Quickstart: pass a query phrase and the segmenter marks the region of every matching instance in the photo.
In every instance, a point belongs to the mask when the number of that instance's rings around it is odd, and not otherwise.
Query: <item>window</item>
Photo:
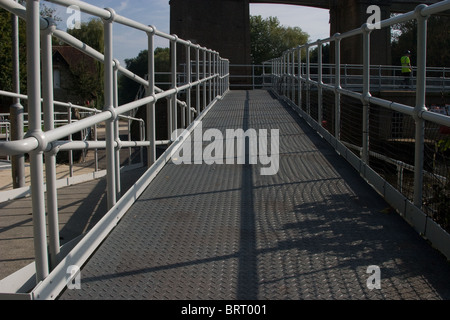
[[[53,78],[54,88],[58,88],[57,89],[61,88],[60,85],[61,84],[60,81],[61,81],[60,76],[60,70],[58,69],[54,69],[53,74]]]

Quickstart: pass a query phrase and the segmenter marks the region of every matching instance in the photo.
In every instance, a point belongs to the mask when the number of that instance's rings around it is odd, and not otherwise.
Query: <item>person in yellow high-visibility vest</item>
[[[410,59],[411,53],[408,49],[403,56],[401,58],[401,63],[402,67],[401,71],[404,78],[403,83],[406,87],[407,88],[408,86],[409,88],[412,71],[411,63]]]

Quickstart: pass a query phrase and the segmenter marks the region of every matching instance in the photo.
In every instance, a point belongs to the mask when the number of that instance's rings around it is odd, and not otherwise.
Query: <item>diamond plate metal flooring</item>
[[[332,148],[307,126],[293,110],[283,105],[266,91],[232,91],[203,118],[203,129],[216,128],[222,131],[235,128],[280,129],[280,164],[278,175],[260,176],[261,165],[217,164],[207,165],[167,164],[96,252],[81,270],[81,289],[64,291],[59,299],[191,299],[195,300],[232,299],[450,299],[450,265],[396,214],[381,212],[388,206]],[[367,268],[372,265],[379,266],[381,271],[381,289],[369,289]]]

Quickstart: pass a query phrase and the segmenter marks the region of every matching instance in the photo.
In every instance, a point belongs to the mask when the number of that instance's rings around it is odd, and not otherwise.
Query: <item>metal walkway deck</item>
[[[359,176],[348,163],[344,160],[289,107],[285,106],[266,91],[231,91],[203,119],[203,129],[216,128],[221,130],[237,128],[280,129],[280,164],[278,175],[260,176],[261,165],[218,164],[208,165],[178,165],[168,163],[100,247],[81,270],[81,290],[67,290],[61,294],[60,299],[350,299],[450,299],[450,265],[395,213],[385,213],[387,205]],[[374,264],[381,269],[381,289],[369,289],[366,284],[370,276],[366,269]]]

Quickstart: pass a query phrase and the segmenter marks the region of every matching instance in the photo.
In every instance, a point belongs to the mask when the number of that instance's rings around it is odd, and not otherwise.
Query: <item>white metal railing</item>
[[[99,109],[80,106],[70,103],[64,103],[56,101],[55,100],[54,105],[68,108],[66,112],[53,112],[54,118],[53,122],[56,127],[60,127],[101,112]],[[126,121],[129,128],[126,133],[127,141],[132,141],[132,134],[130,127],[132,122],[138,123],[139,129],[139,141],[141,142],[145,141],[145,122],[141,119],[123,115],[119,115],[118,118],[122,121]],[[11,141],[10,127],[11,123],[10,119],[13,115],[9,113],[0,113],[0,140]],[[91,128],[86,128],[80,131],[81,135],[79,141],[83,141],[86,147],[89,145],[89,140],[98,141],[98,129],[96,124]],[[67,151],[69,154],[68,160],[69,164],[69,177],[74,177],[74,162],[73,149],[66,147],[68,146],[61,145],[57,152],[62,151]],[[98,172],[99,170],[99,165],[98,150],[97,147],[94,151],[93,171]],[[6,96],[20,97],[20,99],[27,100],[27,96],[25,95],[13,94],[0,90],[0,95],[4,94]],[[28,122],[28,113],[24,112],[23,115],[23,128],[25,134],[27,132]],[[77,111],[81,119],[71,117],[73,109]],[[144,166],[144,161],[142,151],[139,166]],[[87,148],[84,148],[82,155],[84,159]],[[44,121],[41,119],[41,125],[44,126]],[[131,147],[129,147],[129,153],[131,157]],[[69,140],[72,141],[72,137],[69,136]],[[43,118],[43,113],[41,113],[41,118]],[[9,160],[9,154],[6,159]],[[54,145],[58,144],[56,141]]]
[[[55,270],[61,260],[55,172],[55,153],[60,150],[93,149],[105,148],[107,156],[107,201],[110,214],[121,204],[121,211],[137,194],[119,198],[120,182],[118,154],[121,147],[147,147],[149,171],[158,163],[156,156],[156,145],[172,141],[155,141],[155,103],[161,99],[168,99],[170,103],[168,122],[170,132],[175,132],[178,126],[177,109],[182,108],[181,114],[187,126],[192,126],[204,113],[205,109],[209,108],[228,91],[228,60],[221,58],[217,52],[158,30],[153,26],[148,26],[119,15],[109,8],[105,9],[80,1],[72,0],[48,0],[66,7],[76,5],[83,12],[102,19],[104,26],[104,38],[105,46],[104,55],[65,32],[57,29],[51,20],[40,17],[39,0],[27,1],[25,8],[13,0],[0,0],[0,6],[26,21],[27,38],[28,130],[23,140],[0,142],[0,155],[20,155],[28,152],[30,161],[35,257],[35,283],[47,282],[52,291],[61,283],[49,278],[50,272],[60,275],[66,272]],[[74,47],[98,61],[104,63],[104,108],[95,114],[73,123],[55,128],[53,123],[54,113],[52,58],[52,36]],[[148,80],[143,79],[122,67],[114,57],[113,46],[113,24],[120,24],[148,34]],[[147,106],[146,133],[146,141],[120,141],[118,133],[118,117],[142,106]],[[161,37],[171,42],[171,88],[166,90],[156,87],[154,79],[154,37]],[[119,72],[146,87],[145,97],[119,106],[117,102],[117,80]],[[103,122],[107,131],[105,141],[65,141],[60,139]],[[190,65],[194,59],[196,66],[195,74],[188,74],[186,83],[177,83],[177,50],[181,46],[186,53],[186,64]],[[103,239],[98,234],[96,229],[81,241],[89,241],[91,251]],[[47,198],[44,196],[44,155],[45,157],[46,187]],[[98,227],[102,235],[108,232],[108,228],[102,225]],[[31,298],[43,298],[42,294],[31,293]],[[41,126],[41,110],[44,116],[44,131]],[[185,97],[185,101],[179,100],[181,92]],[[87,251],[84,246],[80,254],[85,255]],[[195,100],[190,96],[195,93]],[[191,52],[195,56],[191,60]],[[72,253],[71,258],[78,255]]]
[[[244,88],[259,89],[271,86],[271,63],[264,63],[259,65],[239,65],[231,64],[230,67],[238,70],[247,69],[249,73],[232,73],[230,76],[230,89],[240,89]],[[384,90],[401,90],[405,89],[404,78],[401,74],[401,66],[387,65],[370,65],[370,73],[371,91],[376,92]],[[429,67],[426,71],[427,92],[450,92],[450,68],[446,67]],[[341,64],[341,87],[355,91],[362,91],[363,77],[363,65],[359,64]],[[335,77],[335,64],[327,63],[322,63],[322,83],[330,85],[334,85]],[[310,80],[318,81],[318,63],[309,63],[310,75]],[[410,83],[408,89],[415,90],[416,86],[414,76],[411,76]],[[306,74],[307,63],[301,62],[302,74]],[[298,71],[298,61],[294,61],[292,64],[293,69]],[[417,74],[417,68],[412,66],[412,74]]]
[[[336,34],[328,38],[296,47],[287,51],[280,57],[267,62],[271,69],[271,85],[274,91],[295,107],[308,122],[342,154],[388,201],[396,209],[421,233],[436,243],[445,254],[450,258],[450,235],[444,231],[445,236],[438,236],[430,230],[437,230],[428,215],[424,213],[424,175],[425,123],[432,124],[435,128],[450,127],[450,117],[426,109],[425,102],[425,95],[430,86],[427,82],[427,72],[443,72],[441,81],[448,80],[448,69],[435,70],[426,67],[426,52],[427,20],[430,15],[436,14],[450,9],[450,1],[446,0],[429,6],[420,5],[413,11],[384,20],[380,22],[381,28],[386,28],[398,23],[415,20],[417,24],[417,64],[415,71],[415,105],[412,106],[375,97],[370,94],[378,88],[376,83],[384,78],[378,77],[379,73],[370,64],[370,36],[374,29],[373,25],[365,24],[358,28],[342,34]],[[408,117],[414,125],[413,137],[409,139],[414,142],[414,165],[394,161],[371,151],[370,146],[371,128],[369,124],[370,106],[386,110],[390,110]],[[374,156],[384,160],[388,160],[398,166],[399,170],[408,169],[414,172],[412,197],[408,198],[384,180],[370,165],[368,156]],[[363,65],[358,67],[360,73],[356,78],[357,82],[362,81],[357,90],[348,85],[340,60],[341,54],[341,41],[350,37],[362,37],[363,41],[362,51]],[[342,119],[347,116],[342,110],[342,100],[344,96],[359,101],[362,106],[360,109],[362,124],[351,124],[361,128],[360,134],[362,138],[359,146],[351,146],[347,141],[343,141],[341,135]],[[324,128],[324,97],[327,93],[327,101],[334,100],[334,109],[330,112],[333,123],[334,130]],[[331,65],[322,63],[322,47],[328,43],[334,43],[335,63]],[[314,47],[318,47],[318,63],[314,64],[310,63],[310,51]],[[306,62],[300,69],[297,62],[302,60],[302,55],[306,55]],[[356,155],[347,148],[360,150],[360,156]],[[444,177],[434,174],[440,181],[449,181]],[[332,70],[325,75],[325,69]],[[313,69],[317,71],[313,77]],[[402,183],[398,185],[402,190]],[[443,239],[447,239],[438,244]]]
[[[399,90],[406,88],[404,76],[401,75],[401,66],[377,65],[370,65],[369,69],[370,77],[370,87],[372,92],[387,90]],[[425,71],[426,73],[425,78],[427,91],[431,91],[446,92],[450,91],[450,68],[446,67],[428,67]],[[355,91],[362,91],[363,87],[363,74],[364,66],[360,64],[342,64],[340,72],[341,87]],[[321,69],[322,71],[322,83],[335,86],[336,64],[322,63]],[[317,82],[319,77],[318,71],[319,67],[318,63],[309,63],[310,79]],[[417,72],[417,67],[413,66],[410,81],[409,89],[416,90],[416,79],[414,76]],[[302,73],[306,74],[307,63],[301,63]],[[298,69],[298,65],[296,63],[293,68]]]

